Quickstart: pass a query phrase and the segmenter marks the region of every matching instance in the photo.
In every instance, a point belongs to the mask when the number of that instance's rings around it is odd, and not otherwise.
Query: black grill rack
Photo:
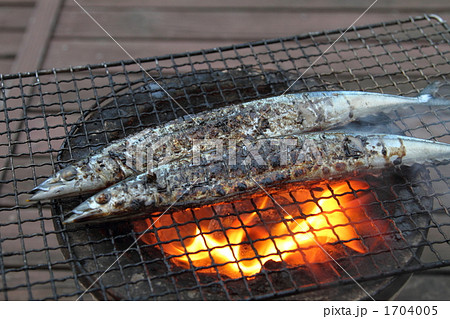
[[[29,191],[58,169],[121,136],[186,115],[179,105],[191,113],[235,103],[281,94],[301,73],[306,72],[291,90],[296,91],[341,89],[369,91],[412,96],[434,81],[447,82],[450,74],[450,28],[438,16],[426,15],[402,20],[352,28],[330,48],[344,30],[326,31],[187,53],[140,59],[140,63],[177,101],[170,100],[132,60],[119,62],[0,76],[2,108],[0,125],[0,298],[6,300],[23,299],[36,300],[90,298],[85,289],[99,299],[259,299],[280,297],[354,282],[344,274],[319,281],[310,267],[320,268],[326,273],[338,271],[332,262],[306,264],[306,269],[285,264],[266,264],[257,278],[229,278],[217,273],[218,263],[203,267],[215,269],[216,273],[206,275],[193,268],[180,268],[171,261],[173,257],[161,252],[164,239],[151,244],[140,241],[127,249],[142,233],[129,222],[107,225],[62,226],[61,221],[64,213],[83,198],[34,205],[26,202]],[[374,216],[366,212],[367,221],[388,220],[395,227],[378,233],[386,237],[401,236],[400,244],[386,240],[382,248],[358,257],[344,247],[345,254],[334,256],[361,285],[391,276],[450,265],[449,171],[448,162],[419,167],[414,173],[399,172],[398,178],[385,184],[369,180],[378,199],[371,205],[378,207]],[[386,130],[415,137],[450,143],[450,118],[448,108],[412,108],[395,111],[383,118]],[[191,210],[194,217],[189,223],[200,225],[203,220],[221,220],[218,214],[207,217],[198,216]],[[359,264],[363,259],[370,260],[369,265],[375,266],[369,271]],[[389,267],[381,266],[387,257],[394,262]],[[297,281],[298,271],[310,280]],[[338,239],[333,246],[345,246],[345,241]],[[370,236],[361,235],[363,243],[370,241]],[[236,218],[248,211],[236,210]],[[108,268],[124,251],[121,260]],[[440,94],[448,97],[444,86]],[[253,212],[263,213],[255,206]],[[176,224],[163,227],[180,227]]]

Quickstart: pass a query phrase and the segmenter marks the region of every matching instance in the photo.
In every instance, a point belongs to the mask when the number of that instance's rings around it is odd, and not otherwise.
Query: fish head
[[[95,219],[101,219],[106,218],[116,212],[115,210],[111,211],[111,207],[113,209],[115,200],[111,198],[111,194],[108,190],[104,190],[93,196],[89,198],[85,201],[76,207],[72,211],[72,215],[63,222],[67,224],[88,221]]]
[[[146,196],[142,196],[144,191],[138,188],[143,185],[125,180],[95,194],[79,205],[72,210],[72,215],[64,221],[65,224],[87,222],[99,222],[123,219],[128,216],[139,215],[155,206],[155,201],[157,189],[147,186],[145,192]]]
[[[60,197],[77,195],[97,189],[99,183],[98,178],[86,178],[86,174],[80,167],[72,166],[68,166],[47,179],[32,190],[33,195],[27,201],[36,201],[47,200]]]

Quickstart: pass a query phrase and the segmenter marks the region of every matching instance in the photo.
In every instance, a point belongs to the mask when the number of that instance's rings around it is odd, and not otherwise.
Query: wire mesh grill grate
[[[62,225],[59,213],[82,199],[33,205],[26,202],[29,191],[57,169],[118,138],[147,126],[157,125],[185,115],[179,104],[191,113],[239,102],[281,94],[301,73],[307,72],[290,90],[296,91],[340,89],[369,91],[414,96],[430,82],[447,81],[450,73],[450,29],[439,19],[431,15],[401,21],[351,28],[334,46],[327,50],[343,30],[312,33],[288,38],[269,40],[215,49],[139,60],[143,66],[178,102],[171,101],[132,61],[0,76],[2,108],[0,125],[0,299],[75,299],[84,292],[82,284],[89,285],[142,234],[142,227],[128,222],[106,227],[98,225],[67,227]],[[187,236],[183,227],[204,228],[203,223],[217,227],[202,233],[202,237],[222,234],[228,248],[238,246],[226,233],[233,227],[215,207],[207,213],[190,210],[183,213],[193,217],[182,224],[179,211],[168,214],[165,223],[152,227],[148,241],[139,241],[88,290],[99,299],[259,299],[283,296],[352,282],[332,262],[308,262],[294,266],[285,260],[277,246],[271,256],[280,258],[281,262],[262,263],[257,239],[254,243],[251,234],[258,226],[267,232],[265,239],[271,241],[288,236],[270,233],[274,223],[292,223],[279,209],[259,207],[257,200],[251,199],[247,209],[231,209],[232,220],[246,233],[244,242],[259,260],[261,271],[251,277],[246,275],[233,277],[221,272],[224,262],[214,259],[213,248],[204,251],[212,261],[207,265],[194,265],[192,253],[187,259],[190,267],[184,268],[174,261],[176,255],[166,253],[169,243],[178,241],[185,253],[192,235]],[[334,256],[360,282],[421,270],[450,265],[449,235],[450,223],[449,214],[450,200],[448,163],[427,166],[431,186],[419,180],[398,180],[371,188],[377,198],[367,208],[366,219],[354,222],[350,216],[346,225],[358,231],[358,223],[384,221],[396,226],[361,236],[363,245],[370,245],[373,238],[384,237],[374,253],[354,254],[347,241],[336,235],[337,240],[326,245],[332,252],[339,245],[341,252]],[[387,114],[389,130],[416,137],[450,143],[449,109],[412,108]],[[291,192],[289,201],[282,204],[284,209],[301,204]],[[166,228],[175,230],[174,238],[168,240],[160,237]],[[277,222],[267,221],[267,210],[280,217]],[[256,213],[254,221],[248,225],[244,219],[250,213]],[[289,236],[303,233],[285,225]],[[361,260],[368,260],[373,269],[369,273]],[[403,237],[397,240],[387,240],[400,232]],[[388,269],[380,260],[393,260]],[[319,197],[306,199],[318,206]],[[322,57],[308,70],[309,65],[324,53]],[[359,193],[363,190],[351,188],[350,193]],[[293,216],[298,222],[306,216]],[[312,234],[319,234],[321,230],[313,228]],[[256,257],[244,257],[243,263]],[[341,195],[331,194],[337,201]]]

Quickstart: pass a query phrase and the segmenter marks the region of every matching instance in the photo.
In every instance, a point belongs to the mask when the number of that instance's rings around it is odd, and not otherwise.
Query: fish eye
[[[102,192],[95,197],[95,201],[99,204],[105,204],[109,201],[111,197],[109,193],[103,192]]]
[[[77,173],[76,169],[73,167],[69,167],[64,169],[61,171],[61,176],[64,180],[68,181],[72,180],[76,177]]]

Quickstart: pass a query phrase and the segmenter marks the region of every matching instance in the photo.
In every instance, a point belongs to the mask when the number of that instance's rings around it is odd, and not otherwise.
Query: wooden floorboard
[[[0,222],[3,224],[1,233],[2,243],[3,265],[7,268],[18,268],[26,263],[27,267],[36,266],[40,265],[47,268],[49,263],[56,267],[55,264],[60,263],[59,268],[68,268],[64,261],[54,229],[49,208],[44,209],[42,213],[44,220],[36,221],[38,216],[36,207],[28,209],[20,209],[20,214],[16,209],[9,210],[5,210]],[[20,217],[20,224],[18,222]]]
[[[29,21],[25,21],[28,25],[17,54],[10,68],[10,73],[14,73],[26,70],[30,71],[39,69],[41,67],[53,27],[58,15],[62,0],[39,0],[33,10],[31,17]],[[4,107],[15,108],[22,106],[24,102],[20,99],[8,100]],[[11,121],[8,125],[9,132],[17,132],[23,123]],[[32,94],[33,86],[26,86],[20,94],[28,95]],[[8,114],[11,116],[23,117],[22,110],[18,109]],[[18,133],[13,133],[7,138],[14,141],[18,138]],[[0,160],[0,167],[7,165],[7,160]],[[6,91],[6,96],[15,96],[10,94],[15,90]],[[2,111],[1,120],[4,116]],[[29,8],[24,8],[28,10]]]
[[[14,60],[13,58],[0,58],[0,74],[6,74],[10,73],[9,71]]]
[[[11,6],[26,6],[31,7],[35,5],[36,0],[0,0],[0,7]]]
[[[17,53],[18,50],[22,39],[23,33],[22,31],[6,31],[0,30],[0,59],[5,56],[9,58],[14,58]],[[2,73],[1,70],[0,73]]]
[[[234,43],[288,36],[315,31],[348,27],[360,14],[371,2],[367,1],[355,2],[330,0],[318,3],[307,1],[283,1],[275,6],[270,0],[259,3],[249,0],[241,2],[235,1],[225,4],[219,1],[150,1],[134,0],[130,2],[96,0],[98,1],[80,2],[99,23],[134,57],[147,57],[216,47]],[[72,66],[120,60],[130,58],[72,1],[67,1],[64,6],[44,63],[44,68]],[[389,10],[384,6],[377,6],[372,9],[359,20],[357,25],[361,25],[405,18],[423,13],[423,5],[418,1],[413,1],[406,6],[406,1],[388,3]],[[434,0],[429,4],[429,8],[440,9],[439,14],[450,14],[450,4]]]
[[[287,36],[321,30],[327,30],[341,28],[345,29],[358,18],[359,13],[337,12],[338,13],[325,11],[312,14],[284,11],[274,14],[273,12],[223,11],[204,12],[200,11],[164,11],[152,9],[129,9],[123,12],[113,10],[92,8],[89,13],[114,37],[121,39],[127,38],[136,39],[163,39],[200,41],[201,40],[232,40],[237,43],[241,42]],[[106,38],[104,31],[98,27],[94,23],[85,13],[78,10],[69,10],[66,6],[62,11],[59,24],[54,34],[58,38],[63,37],[69,39],[80,38]],[[376,13],[368,12],[357,23],[361,25],[406,18],[411,15],[407,13]]]
[[[34,265],[42,265],[55,263],[63,259],[56,239],[56,235],[51,233],[53,229],[53,225],[50,219],[37,222],[33,221],[41,216],[36,208],[31,208],[30,210],[24,209],[17,210],[13,209],[2,209],[2,218],[12,218],[16,215],[17,221],[9,224],[4,221],[1,230],[1,237],[2,267],[10,268],[28,267]],[[36,6],[30,7],[25,6],[10,8],[6,10],[0,10],[0,28],[6,24],[10,28],[27,27],[19,46],[13,62],[10,66],[10,73],[39,69],[43,60],[54,24],[62,1],[46,0],[38,0]],[[14,134],[0,136],[3,154],[12,153],[14,150],[9,142],[16,141],[21,135],[19,131],[24,123],[17,121],[13,121],[14,117],[19,118],[24,116],[20,107],[24,102],[20,99],[12,99],[1,107],[18,108],[8,112],[9,120],[5,121],[4,112],[1,112],[0,119],[8,130]],[[9,182],[5,186],[2,182],[2,194],[9,194],[14,196],[2,197],[2,205],[16,205],[18,198],[16,193],[23,185]],[[12,291],[10,296],[4,298],[15,299],[40,299],[23,293],[30,291],[29,287],[22,287]],[[4,285],[18,287],[31,280],[27,277],[25,281],[12,277]],[[39,292],[48,297],[55,289],[55,285],[39,285]],[[15,160],[0,159],[1,168],[13,165]],[[20,92],[16,89],[5,92],[8,96],[17,96]],[[32,86],[24,88],[24,94],[32,94]],[[36,281],[42,281],[42,272],[36,272]],[[40,213],[48,217],[49,211],[45,210]],[[5,137],[9,140],[8,144],[4,142]],[[28,178],[32,176],[29,171]],[[9,178],[7,173],[4,178]]]
[[[130,57],[114,42],[107,39],[98,40],[90,39],[55,39],[50,44],[49,51],[43,64],[43,69],[60,68],[64,68],[70,65],[74,66],[78,65],[95,64],[123,60],[130,60]],[[142,58],[207,49],[230,45],[235,42],[231,40],[223,40],[193,41],[185,40],[173,41],[153,40],[143,41],[129,40],[119,41],[134,58]],[[355,74],[361,73],[357,68],[363,66],[361,61],[357,61],[352,51],[348,50],[348,46],[344,43],[336,43],[327,55],[328,62],[339,61],[345,58],[350,59],[348,67],[355,66]],[[397,45],[389,45],[392,49],[393,55],[398,55],[403,60],[407,59],[404,54],[400,54],[402,50],[410,50],[409,55],[413,58],[417,58],[417,63],[424,62],[423,54],[419,49],[424,43],[418,43],[412,44],[404,43],[400,49]],[[368,57],[372,54],[379,55],[381,60],[385,59],[389,62],[393,62],[385,50],[375,43],[371,50],[358,50],[361,58]],[[261,61],[270,60],[270,56],[264,55],[267,50],[266,48],[255,48],[254,52],[259,55]],[[230,63],[229,67],[237,67],[240,61],[227,61]],[[318,51],[314,48],[309,48],[311,55],[318,56]],[[299,41],[305,46],[311,43],[311,40]],[[378,74],[385,71],[379,69],[370,71]],[[430,54],[434,54],[436,50],[427,48]],[[299,63],[307,62],[306,58],[299,61]],[[431,70],[424,70],[425,73],[435,72]],[[323,46],[322,53],[327,47]]]
[[[30,16],[34,8],[30,7],[18,7],[12,6],[10,7],[5,7],[1,8],[0,13],[0,28],[4,29],[16,29],[25,30],[28,24]]]
[[[362,0],[358,1],[350,0],[323,0],[319,1],[301,0],[280,0],[276,1],[270,0],[230,0],[226,1],[220,0],[179,0],[175,1],[159,0],[130,0],[126,1],[118,0],[79,0],[78,3],[87,8],[92,7],[128,8],[139,7],[170,8],[189,8],[194,9],[215,8],[232,10],[241,9],[263,10],[268,9],[275,11],[285,9],[293,10],[291,9],[306,10],[311,9],[346,10],[364,10],[372,4],[374,0]],[[394,1],[386,1],[377,3],[372,10],[390,10],[394,9],[402,11],[422,9],[437,9],[448,8],[448,3],[444,0],[430,0],[425,2],[422,0],[398,0]],[[79,7],[74,1],[67,1],[65,5],[69,7]]]
[[[43,65],[43,69],[58,68],[64,68],[70,65],[75,66],[79,65],[94,64],[122,60],[129,60],[130,58],[117,44],[108,39],[103,39],[99,40],[89,39],[82,40],[78,39],[71,40],[65,39],[55,39],[50,43],[49,51]],[[172,53],[178,53],[211,48],[219,46],[230,45],[235,42],[231,40],[212,41],[214,40],[202,41],[179,40],[175,41],[153,40],[146,41],[140,40],[125,40],[120,42],[134,58],[140,58],[164,55]]]
[[[29,23],[17,56],[11,70],[14,73],[24,70],[40,69],[44,55],[47,50],[48,41],[49,41],[58,16],[62,0],[39,0],[36,5],[33,12],[33,16]]]
[[[34,0],[31,2],[6,2],[4,1],[0,2],[0,74],[6,74],[11,73],[11,68],[19,51],[23,36],[25,33],[27,24],[33,10]]]
[[[83,292],[83,287],[76,284],[73,278],[73,273],[69,270],[52,270],[50,273],[49,270],[33,270],[26,272],[8,272],[6,276],[8,290],[6,294],[0,291],[0,300],[50,300],[60,298],[60,300],[76,300],[79,294]],[[86,294],[83,299],[86,300],[91,300],[93,298]],[[23,286],[23,283],[28,281],[29,286]],[[3,283],[0,275],[0,289]],[[22,283],[22,285],[15,284],[13,283]],[[75,291],[79,293],[74,295]],[[68,295],[61,298],[62,295]]]
[[[412,277],[405,285],[398,295],[392,300],[397,301],[413,301],[417,300],[426,301],[450,301],[450,280],[448,272],[440,274],[435,272],[424,272],[415,274]],[[424,287],[433,287],[433,289],[424,290]]]

